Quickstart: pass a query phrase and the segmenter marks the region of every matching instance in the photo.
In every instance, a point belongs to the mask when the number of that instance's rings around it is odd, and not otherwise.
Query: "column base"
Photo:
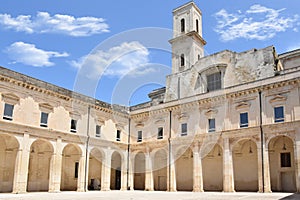
[[[228,193],[235,193],[236,191],[235,190],[231,190],[225,191],[224,190],[221,192]]]
[[[109,189],[103,188],[105,189],[102,189],[100,190],[105,192],[106,191],[112,191]]]
[[[28,192],[26,191],[13,191],[12,194],[26,194]]]
[[[169,189],[171,190],[167,190],[167,192],[177,192],[177,190],[175,189]]]
[[[204,192],[204,190],[199,188],[194,188],[192,192]]]
[[[60,193],[62,191],[58,190],[50,190],[47,192],[52,193]]]
[[[78,189],[77,192],[87,192],[83,189]]]
[[[154,191],[154,189],[150,188],[149,190],[148,188],[143,191]]]

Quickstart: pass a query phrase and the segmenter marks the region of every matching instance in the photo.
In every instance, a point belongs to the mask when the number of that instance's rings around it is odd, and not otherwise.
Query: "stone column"
[[[30,145],[29,134],[24,134],[24,136],[20,143],[20,147],[16,157],[15,169],[14,174],[13,189],[13,193],[17,193],[15,194],[22,193],[26,193],[27,186],[28,172],[29,161],[30,151]]]
[[[111,169],[111,161],[112,151],[111,149],[107,149],[106,151],[105,149],[105,156],[104,161],[102,165],[102,169],[101,182],[101,191],[110,191],[110,185]]]
[[[196,145],[193,149],[193,192],[203,192],[203,182],[202,167],[202,163],[201,156],[199,152],[199,147],[197,146]]]
[[[224,142],[223,165],[223,191],[226,192],[234,192],[234,178],[233,165],[232,152],[230,148],[229,138],[224,138]]]
[[[296,189],[298,194],[300,191],[300,139],[299,141],[297,137],[296,138],[294,146],[294,157],[295,167],[296,183]],[[298,135],[300,134],[295,134]],[[299,128],[298,130],[300,130]]]
[[[129,151],[124,151],[123,153],[123,157],[121,158],[123,158],[121,166],[121,190],[123,191],[127,190],[127,158],[128,154],[126,153]]]
[[[169,192],[175,192],[177,187],[176,184],[176,175],[175,162],[175,158],[173,150],[171,150],[174,148],[169,149],[169,151],[170,152],[168,156],[168,160],[169,164],[167,172],[168,172],[167,183],[168,184],[167,187]]]
[[[83,151],[79,161],[79,166],[78,177],[77,188],[77,192],[84,192],[85,190],[85,180],[86,182],[85,175],[85,169],[86,155],[85,157],[86,153],[86,149],[84,147],[84,151]]]
[[[56,145],[54,151],[55,151],[53,154],[51,158],[50,165],[49,185],[49,192],[60,192],[61,177],[62,165],[62,142],[61,138],[58,138],[56,142]]]
[[[154,184],[152,168],[152,160],[149,152],[148,151],[145,155],[145,163],[146,161],[145,166],[145,190],[148,191],[153,191],[154,189]]]

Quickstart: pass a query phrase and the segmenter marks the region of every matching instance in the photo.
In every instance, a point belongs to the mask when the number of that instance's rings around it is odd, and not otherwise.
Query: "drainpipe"
[[[259,107],[260,111],[259,109],[260,118],[259,123],[260,129],[261,145],[261,149],[262,165],[262,184],[263,188],[262,189],[263,193],[265,192],[265,188],[264,171],[264,135],[262,125],[262,102],[261,91],[259,91]]]
[[[85,164],[85,176],[84,187],[84,191],[87,192],[87,177],[88,161],[88,153],[89,143],[90,137],[89,133],[90,123],[90,104],[88,107],[88,111],[87,126],[87,134],[86,149],[86,154],[85,159],[86,157]]]
[[[168,138],[169,152],[169,167],[168,165],[169,169],[169,190],[170,192],[171,184],[171,160],[172,162],[171,158],[172,154],[171,151],[172,153],[171,140],[171,135],[172,119],[172,111],[169,111],[169,134]]]
[[[130,187],[129,185],[129,169],[130,153],[130,143],[131,129],[130,130],[131,126],[131,119],[129,114],[128,125],[129,123],[128,128],[128,140],[127,155],[127,190],[130,190],[131,185]],[[130,104],[129,106],[129,113],[130,111]]]

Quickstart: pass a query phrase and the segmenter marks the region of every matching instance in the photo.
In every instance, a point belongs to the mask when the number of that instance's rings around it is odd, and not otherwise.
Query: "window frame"
[[[71,119],[70,126],[70,132],[75,133],[77,133],[77,120],[73,119]]]
[[[181,123],[181,136],[187,136],[188,134],[188,130],[187,123]],[[184,130],[185,128],[185,132]]]
[[[183,17],[180,21],[181,29],[180,28],[182,34],[183,33],[185,32],[185,20]]]
[[[181,54],[180,57],[180,66],[183,67],[185,66],[185,58],[184,54]]]
[[[3,115],[3,119],[6,120],[11,121],[13,120],[14,108],[14,104],[5,103],[4,106]],[[11,111],[6,109],[8,106],[11,108]],[[8,112],[10,113],[5,113]],[[11,115],[6,115],[9,114]]]
[[[292,167],[292,163],[291,160],[292,162],[291,153],[289,152],[281,152],[280,155],[280,167],[283,168],[290,168]]]
[[[116,141],[121,141],[121,130],[118,129],[116,133]]]
[[[212,118],[208,119],[208,131],[209,133],[214,132],[216,132],[216,122],[215,118]],[[211,126],[212,125],[214,126]]]
[[[222,75],[221,71],[219,71],[214,73],[208,74],[206,75],[207,85],[207,92],[210,92],[222,89]],[[212,77],[214,78],[211,78]],[[220,79],[217,79],[218,78]],[[213,80],[210,80],[211,79]]]
[[[163,127],[158,127],[158,132],[157,139],[163,139]],[[160,133],[161,133],[161,134],[160,135]]]
[[[240,128],[245,128],[249,127],[249,119],[248,112],[241,112],[240,115]],[[246,115],[246,123],[242,123],[243,119],[242,121],[242,115]]]
[[[41,112],[40,123],[40,127],[44,127],[47,128],[48,127],[48,123],[49,113],[41,111],[43,112]],[[47,117],[45,118],[43,118],[43,115]],[[46,119],[44,123],[43,119]]]
[[[280,105],[281,106],[275,106],[273,110],[274,112],[274,123],[278,123],[283,122],[285,121],[284,106]],[[278,112],[275,111],[279,109],[282,109],[282,117],[277,117],[278,113]],[[279,114],[281,114],[280,112]]]
[[[100,138],[101,136],[101,125],[96,124],[98,125],[96,125],[95,137],[96,137]]]
[[[137,142],[142,142],[142,131],[140,131],[142,130],[138,131]]]

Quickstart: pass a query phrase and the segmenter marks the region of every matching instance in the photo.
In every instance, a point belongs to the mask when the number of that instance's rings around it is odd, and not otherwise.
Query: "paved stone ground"
[[[39,192],[35,193],[19,194],[0,194],[0,199],[11,200],[73,200],[77,199],[84,200],[133,200],[166,200],[170,199],[175,200],[199,200],[203,199],[219,200],[217,199],[224,200],[238,199],[247,200],[272,200],[281,199],[285,200],[294,199],[300,199],[300,194],[284,193],[247,193],[241,192],[233,193],[211,192],[198,193],[188,192],[157,192],[135,191],[114,191],[104,192],[94,191],[92,192],[72,192],[50,193],[43,193]]]

